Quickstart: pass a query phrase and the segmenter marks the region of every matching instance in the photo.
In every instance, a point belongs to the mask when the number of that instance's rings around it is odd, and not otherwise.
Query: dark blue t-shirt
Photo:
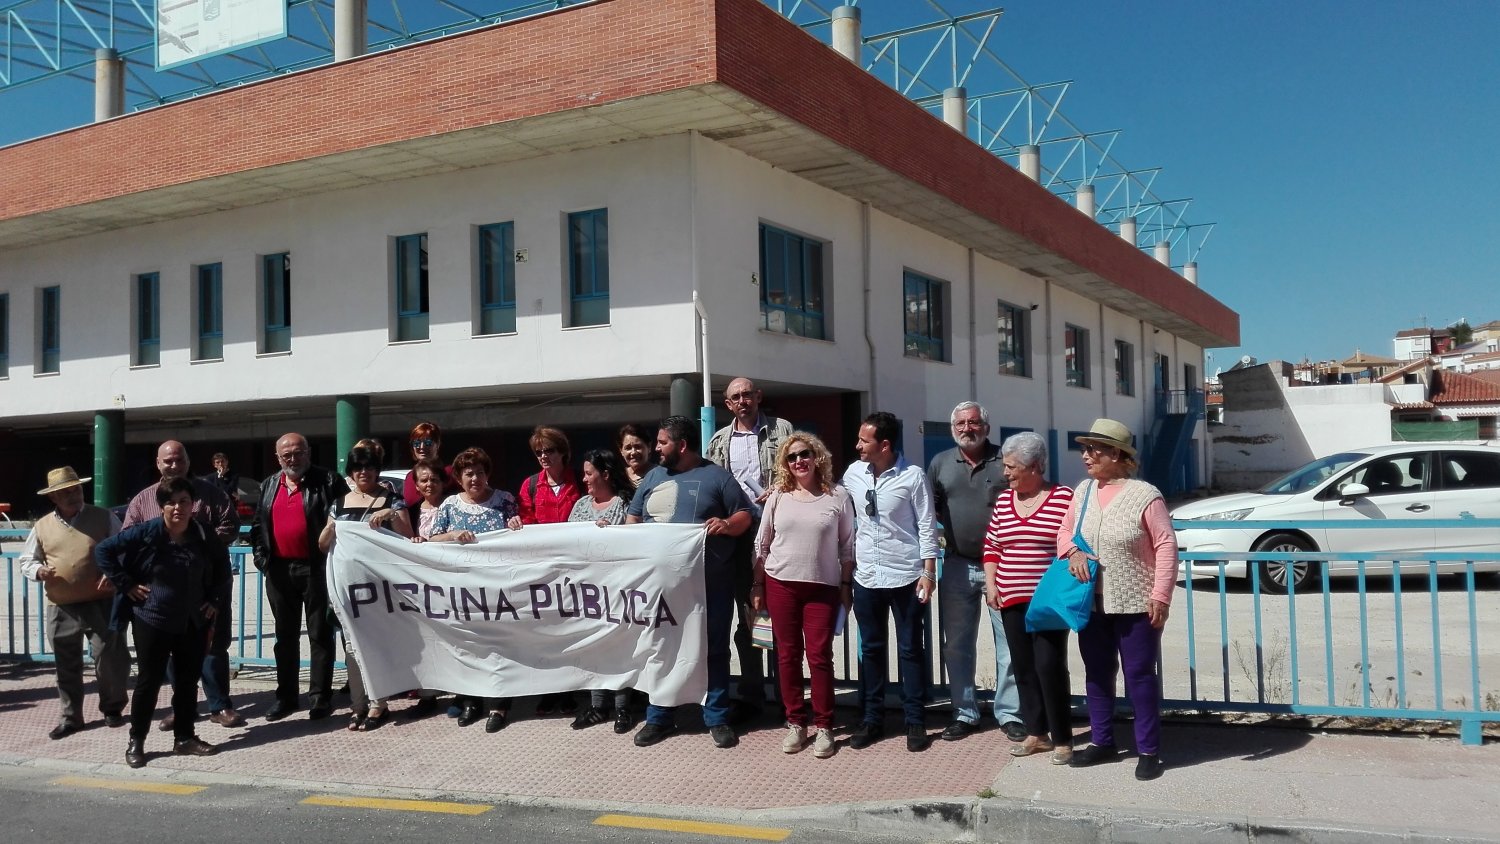
[[[752,509],[738,483],[728,471],[717,465],[704,461],[694,468],[675,473],[661,466],[652,469],[640,482],[627,512],[647,522],[680,523],[704,523],[710,518],[728,518],[739,512]],[[705,567],[727,566],[734,552],[737,537],[719,535],[707,537],[705,548]]]

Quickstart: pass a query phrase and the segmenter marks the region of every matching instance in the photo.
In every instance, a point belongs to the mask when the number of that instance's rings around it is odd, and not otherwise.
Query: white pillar
[[[123,113],[124,103],[124,61],[113,48],[100,48],[95,50],[95,96],[94,121],[98,122],[119,116]]]
[[[1096,201],[1095,188],[1092,183],[1078,186],[1075,196],[1076,205],[1077,209],[1091,219],[1095,219],[1096,213],[1095,199]]]
[[[943,117],[944,122],[963,134],[967,134],[967,96],[965,87],[951,87],[944,90],[942,95]]]
[[[1120,236],[1134,247],[1138,244],[1137,235],[1137,219],[1133,216],[1128,216],[1121,220],[1120,225]]]
[[[342,61],[362,55],[367,51],[367,0],[334,0],[334,61]]]
[[[1156,260],[1165,266],[1170,267],[1171,257],[1171,246],[1169,241],[1165,240],[1159,240],[1154,247],[1154,255]]]
[[[839,6],[831,12],[832,28],[832,45],[835,50],[857,65],[862,65],[861,11],[858,7],[848,6]]]
[[[1039,181],[1041,173],[1040,148],[1034,144],[1028,144],[1020,147],[1019,168],[1022,173],[1034,181]]]
[[[1188,282],[1196,286],[1198,283],[1198,262],[1190,261],[1184,264],[1183,271],[1183,275]]]

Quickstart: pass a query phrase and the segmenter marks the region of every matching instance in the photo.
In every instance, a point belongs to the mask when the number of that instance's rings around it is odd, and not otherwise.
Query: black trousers
[[[732,640],[740,665],[739,698],[747,704],[763,707],[766,702],[763,649],[753,646],[754,615],[750,605],[750,594],[753,578],[753,555],[755,542],[759,529],[759,520],[755,520],[747,531],[736,539],[734,554],[731,560],[737,621]]]
[[[137,679],[131,703],[130,737],[143,740],[149,732],[161,689],[169,664],[173,667],[175,680],[172,684],[172,708],[174,716],[174,737],[177,741],[195,737],[194,723],[197,712],[198,683],[209,632],[206,628],[191,627],[180,633],[166,631],[136,619],[131,625],[137,653]]]
[[[277,699],[288,706],[296,706],[299,698],[300,642],[304,617],[310,645],[310,670],[309,695],[312,708],[331,708],[333,667],[335,654],[335,629],[329,618],[329,598],[327,593],[324,567],[305,560],[273,559],[264,571],[266,594],[273,614],[276,637],[274,652],[277,675]]]
[[[1027,633],[1025,626],[1025,617],[1029,602],[1002,608],[1001,618],[1011,656],[1011,665],[1019,695],[1021,720],[1030,736],[1047,736],[1057,746],[1071,746],[1072,724],[1069,668],[1067,650],[1068,630]]]

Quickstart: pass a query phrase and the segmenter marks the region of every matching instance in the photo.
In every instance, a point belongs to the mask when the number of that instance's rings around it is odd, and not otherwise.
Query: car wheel
[[[1260,586],[1263,593],[1272,594],[1286,594],[1292,586],[1300,593],[1304,591],[1308,582],[1316,574],[1318,563],[1306,561],[1263,561],[1259,563],[1260,573]],[[1307,552],[1318,550],[1307,540],[1294,534],[1276,533],[1261,539],[1252,550],[1259,552]]]

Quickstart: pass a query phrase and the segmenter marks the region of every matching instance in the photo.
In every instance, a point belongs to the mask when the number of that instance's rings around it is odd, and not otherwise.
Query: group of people
[[[955,447],[937,455],[924,471],[902,455],[903,423],[891,413],[873,412],[858,426],[855,461],[836,480],[833,457],[821,439],[761,410],[763,395],[748,378],[735,378],[724,392],[732,420],[700,449],[696,420],[674,415],[661,421],[653,440],[632,424],[620,429],[614,448],[590,449],[575,467],[567,436],[556,427],[537,427],[528,441],[539,467],[514,494],[491,486],[494,464],[483,449],[469,448],[444,464],[440,427],[422,421],[408,437],[414,464],[399,492],[381,483],[384,449],[365,439],[348,452],[344,475],[312,465],[306,438],[288,432],[274,446],[280,470],[261,483],[249,539],[275,621],[276,696],[265,720],[281,720],[300,708],[300,639],[305,622],[310,648],[309,719],[332,715],[336,620],[330,615],[325,573],[336,521],[362,521],[420,542],[474,542],[480,533],[564,521],[618,524],[669,522],[703,524],[707,687],[702,716],[714,746],[728,749],[766,704],[764,671],[750,632],[758,614],[769,614],[786,732],[781,751],[835,754],[833,644],[851,610],[859,632],[859,721],[846,745],[857,751],[883,738],[892,626],[907,749],[926,750],[924,605],[940,595],[940,644],[952,695],[952,719],[939,738],[958,741],[981,729],[976,673],[978,624],[987,607],[997,655],[993,713],[1015,756],[1049,754],[1053,764],[1094,765],[1119,758],[1112,728],[1120,667],[1133,708],[1138,779],[1160,776],[1157,658],[1176,576],[1176,543],[1161,494],[1135,478],[1135,439],[1125,425],[1103,418],[1078,439],[1087,476],[1074,490],[1049,483],[1047,441],[1027,431],[993,444],[987,410],[973,401],[959,403],[950,416]],[[171,682],[173,707],[160,727],[172,730],[179,755],[215,752],[194,733],[200,677],[212,721],[228,728],[245,724],[228,694],[230,568],[226,549],[237,533],[233,502],[216,478],[191,478],[183,445],[169,440],[157,450],[162,479],[133,498],[123,522],[83,502],[81,478],[67,466],[54,470],[43,490],[57,509],[36,524],[21,555],[23,574],[46,584],[63,713],[54,740],[82,728],[82,638],[91,636],[105,724],[125,725],[126,625],[133,631],[139,661],[126,758],[131,766],[145,765],[144,743],[163,682]],[[1055,564],[1093,586],[1093,613],[1079,633],[1092,742],[1074,750],[1066,630],[1028,631],[1025,613],[1042,575]],[[599,689],[580,707],[573,693],[541,697],[536,712],[571,714],[575,730],[611,721],[617,734],[636,728],[630,689]],[[386,701],[368,699],[354,653],[348,653],[351,731],[375,729],[390,714]],[[463,726],[483,720],[489,733],[505,728],[513,701],[458,697],[448,711]],[[646,748],[677,732],[674,708],[649,704],[633,743]],[[430,711],[440,690],[413,690],[415,712]],[[731,697],[731,649],[741,659],[737,701]]]

